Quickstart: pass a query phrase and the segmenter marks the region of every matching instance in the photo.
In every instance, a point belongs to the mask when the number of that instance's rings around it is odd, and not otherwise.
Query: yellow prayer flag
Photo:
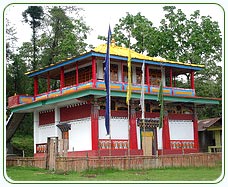
[[[131,52],[129,47],[128,62],[128,79],[127,94],[126,101],[127,105],[129,105],[129,101],[131,97],[132,86],[131,77]]]

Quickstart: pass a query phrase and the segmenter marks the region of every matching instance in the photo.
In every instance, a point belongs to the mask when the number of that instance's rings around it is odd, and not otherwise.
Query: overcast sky
[[[107,35],[108,25],[110,24],[112,29],[117,23],[120,18],[126,16],[126,12],[128,12],[135,15],[139,12],[147,18],[152,21],[155,26],[159,26],[161,19],[164,18],[164,12],[162,8],[166,4],[104,4],[76,4],[74,5],[84,9],[85,10],[79,14],[84,15],[84,19],[88,25],[93,29],[88,38],[87,43],[96,46],[105,42],[97,39],[97,35]],[[14,5],[12,4],[6,8],[5,13],[5,18],[8,18],[12,24],[14,24],[17,29],[18,44],[21,46],[22,42],[30,41],[32,33],[31,28],[26,23],[22,23],[22,12],[27,9],[28,5],[24,4],[18,4]],[[200,10],[201,16],[203,15],[205,16],[210,15],[214,21],[218,21],[221,29],[223,32],[224,24],[224,14],[221,7],[217,5],[199,4],[172,4],[181,10],[188,16],[196,10]]]

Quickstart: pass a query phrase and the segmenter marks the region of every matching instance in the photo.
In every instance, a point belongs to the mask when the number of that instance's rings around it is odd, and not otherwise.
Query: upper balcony
[[[46,100],[76,93],[86,90],[92,90],[89,95],[98,94],[96,91],[100,91],[99,94],[105,95],[104,70],[104,62],[106,49],[106,45],[101,45],[93,50],[78,57],[73,57],[41,69],[39,70],[27,73],[28,77],[33,77],[34,81],[34,95],[30,96],[26,95],[16,95],[8,98],[8,107],[11,108],[26,104],[37,102],[42,100]],[[202,65],[191,64],[169,61],[163,59],[144,56],[133,51],[131,51],[132,73],[132,92],[140,95],[141,90],[142,70],[142,63],[145,62],[145,76],[144,89],[146,95],[155,96],[158,94],[161,77],[164,77],[163,82],[163,92],[165,96],[184,97],[195,97],[194,76],[194,72],[203,69]],[[110,67],[111,91],[116,93],[119,92],[125,98],[127,88],[128,76],[127,60],[128,54],[128,49],[111,45],[110,58],[111,63]],[[187,88],[176,88],[177,77],[183,74],[189,74],[190,82]],[[46,91],[41,93],[39,89],[39,79],[46,79]],[[57,89],[52,88],[51,81],[58,85]]]

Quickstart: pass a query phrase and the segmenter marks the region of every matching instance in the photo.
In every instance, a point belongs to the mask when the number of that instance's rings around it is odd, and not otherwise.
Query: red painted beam
[[[163,150],[171,149],[170,146],[170,136],[169,127],[168,120],[168,116],[165,116],[163,120],[162,136],[163,148]]]
[[[194,135],[194,147],[197,151],[198,153],[199,151],[199,145],[198,130],[198,120],[195,118],[193,121]]]
[[[99,145],[98,136],[98,116],[97,114],[93,112],[91,115],[91,128],[92,144],[92,150],[98,150],[99,146],[98,143]]]
[[[148,92],[150,92],[150,80],[149,71],[149,67],[147,63],[146,66],[146,82],[148,86]]]
[[[191,70],[191,89],[195,89],[194,80],[194,72],[195,71]]]
[[[91,87],[95,88],[96,86],[96,59],[93,55],[92,60],[92,76],[93,86]]]
[[[136,123],[136,117],[134,117],[132,116],[130,120],[130,147],[131,151],[133,149],[138,149],[137,138]]]
[[[47,92],[51,91],[50,90],[50,73],[48,71],[47,76]]]
[[[173,78],[172,72],[172,68],[170,68],[170,87],[172,87],[172,76]]]
[[[64,67],[61,67],[60,72],[60,89],[64,88],[64,84],[65,86],[64,81]]]
[[[38,94],[38,77],[34,77],[34,96],[37,96]]]
[[[78,62],[76,65],[76,76],[75,81],[76,79],[76,85],[78,85]]]

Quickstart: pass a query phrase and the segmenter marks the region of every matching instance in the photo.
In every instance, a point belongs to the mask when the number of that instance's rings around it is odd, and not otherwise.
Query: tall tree
[[[152,22],[140,14],[134,15],[127,13],[127,15],[119,20],[119,23],[115,25],[114,32],[113,34],[116,41],[117,45],[121,45],[126,46],[126,28],[132,28],[132,36],[136,42],[131,47],[138,52],[146,51],[149,56],[160,56],[169,60],[180,61],[188,63],[205,64],[205,69],[195,74],[196,80],[196,93],[198,96],[221,97],[222,83],[222,74],[220,65],[222,54],[222,37],[218,22],[213,21],[210,16],[200,16],[200,11],[195,11],[188,17],[181,9],[177,9],[173,6],[165,6],[163,9],[165,13],[165,17],[161,21],[161,26],[154,28]],[[213,116],[220,115],[221,111],[218,108],[221,108],[221,104],[217,109]],[[99,38],[103,39],[105,38],[100,36]],[[206,115],[206,112],[200,116]],[[187,78],[190,76],[186,74]]]
[[[84,52],[87,45],[84,40],[87,39],[87,35],[90,31],[90,27],[86,25],[82,17],[78,16],[81,9],[74,7],[59,7],[55,6],[48,9],[48,12],[45,18],[45,28],[44,32],[41,37],[39,44],[42,49],[42,62],[46,65],[50,64],[71,56],[78,55]],[[70,12],[74,11],[74,15],[78,15],[76,17],[72,18],[66,14],[70,11]]]
[[[127,13],[126,17],[123,17],[119,19],[119,24],[116,24],[114,28],[113,35],[114,38],[116,42],[116,45],[120,46],[129,47],[129,31],[131,34],[131,41],[130,48],[131,48],[140,53],[144,52],[145,51],[149,52],[148,51],[149,48],[156,48],[156,44],[153,39],[155,35],[156,37],[158,32],[158,31],[156,27],[153,26],[153,23],[140,13],[138,13],[135,15],[133,15],[127,12]],[[98,36],[98,39],[105,40],[107,39],[103,36]]]
[[[18,38],[16,36],[17,33],[15,27],[12,25],[11,24],[9,20],[7,18],[6,21],[6,55],[7,63],[11,62],[10,61],[11,55],[15,52],[16,48],[16,43]]]
[[[29,24],[32,29],[33,34],[32,34],[33,52],[33,56],[32,69],[35,70],[36,70],[38,65],[37,66],[37,62],[38,64],[36,56],[37,50],[37,44],[36,46],[37,36],[38,28],[40,27],[42,19],[43,19],[43,8],[40,6],[29,6],[22,14],[23,17],[25,22]]]

